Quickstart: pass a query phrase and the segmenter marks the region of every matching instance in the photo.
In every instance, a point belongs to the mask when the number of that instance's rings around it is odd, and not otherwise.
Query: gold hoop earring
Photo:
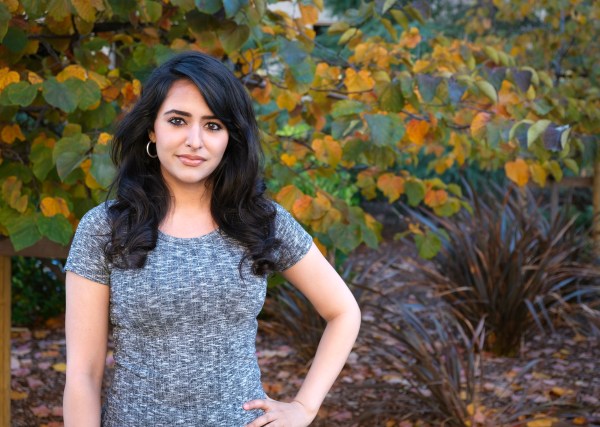
[[[148,141],[146,148],[147,155],[151,158],[157,158],[158,156],[158,154],[156,154],[152,155],[150,152],[150,146],[152,143],[152,141]]]

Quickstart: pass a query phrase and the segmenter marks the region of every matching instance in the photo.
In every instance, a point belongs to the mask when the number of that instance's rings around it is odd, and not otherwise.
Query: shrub
[[[262,324],[263,330],[285,339],[296,352],[296,354],[303,362],[308,364],[314,356],[326,323],[324,319],[318,314],[306,297],[298,290],[289,283],[285,282],[270,290],[270,294],[265,303],[263,313],[267,320]]]
[[[27,257],[15,256],[12,260],[12,321],[13,325],[32,326],[65,312],[65,294],[64,275],[61,262],[57,260],[50,260]]]
[[[429,228],[441,240],[441,250],[431,263],[414,263],[422,275],[416,282],[434,287],[460,318],[474,324],[484,317],[489,349],[498,355],[513,355],[518,350],[522,337],[535,326],[552,328],[551,310],[561,304],[576,299],[580,301],[586,293],[597,292],[599,269],[584,261],[586,249],[585,231],[574,226],[575,219],[559,213],[552,221],[545,218],[543,210],[528,191],[519,192],[511,187],[504,191],[494,187],[484,194],[468,191],[473,211],[463,210],[452,218],[437,217],[425,211],[407,210],[412,219]]]

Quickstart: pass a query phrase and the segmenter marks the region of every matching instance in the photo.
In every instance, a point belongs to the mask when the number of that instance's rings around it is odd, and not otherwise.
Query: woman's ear
[[[156,142],[155,134],[153,130],[149,130],[148,133],[148,134],[150,141],[155,142]]]

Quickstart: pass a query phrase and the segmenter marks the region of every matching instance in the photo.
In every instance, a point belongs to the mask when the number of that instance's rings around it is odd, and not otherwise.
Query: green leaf
[[[405,193],[408,199],[408,203],[412,206],[416,206],[420,204],[424,198],[426,193],[426,188],[423,182],[415,179],[410,179],[405,182],[404,187]]]
[[[44,14],[47,9],[47,2],[43,2],[39,0],[19,0],[24,9],[29,19],[34,20],[40,17]]]
[[[361,231],[359,226],[355,224],[351,224],[347,225],[340,222],[336,222],[328,230],[328,234],[332,240],[334,247],[340,250],[344,253],[348,253],[355,249],[361,242]]]
[[[55,77],[51,77],[42,83],[44,99],[51,105],[68,113],[74,112],[77,107],[78,103],[77,95],[70,90],[66,85],[57,81]]]
[[[98,103],[101,98],[101,92],[100,88],[95,81],[91,80],[82,81],[76,78],[69,78],[64,83],[71,92],[75,93],[78,100],[78,107],[82,110],[87,110]]]
[[[37,86],[31,85],[29,82],[23,81],[11,84],[5,88],[0,97],[4,105],[18,105],[22,107],[25,107],[31,104],[37,95]]]
[[[484,95],[486,96],[495,103],[499,102],[498,101],[498,94],[496,90],[492,84],[484,80],[480,80],[475,82],[475,84]]]
[[[301,44],[297,41],[290,41],[285,39],[279,40],[279,53],[281,57],[286,64],[291,67],[298,66],[308,58],[309,54],[303,49]]]
[[[395,9],[390,12],[398,24],[402,26],[405,31],[409,30],[409,20],[406,15],[401,10],[397,10]]]
[[[185,13],[190,11],[196,8],[195,1],[193,0],[171,0],[171,4],[178,7]]]
[[[117,113],[112,103],[101,102],[99,107],[93,110],[85,111],[82,115],[82,122],[86,129],[102,129],[111,124],[115,120]]]
[[[76,169],[87,157],[87,153],[91,146],[89,137],[83,134],[82,134],[61,138],[55,145],[53,153],[53,159],[56,164],[57,171],[60,178],[64,181],[68,175]]]
[[[226,15],[226,17],[230,18],[237,14],[239,10],[248,5],[248,0],[223,0],[223,5],[225,9]]]
[[[342,100],[335,103],[332,110],[331,114],[334,119],[346,116],[355,116],[364,111],[365,110],[365,106],[362,102],[354,100]]]
[[[400,139],[404,136],[405,130],[404,124],[396,115],[368,114],[365,118],[369,127],[372,139],[375,145],[383,147],[384,146],[395,146]]]
[[[244,25],[238,25],[230,21],[226,21],[223,25],[218,28],[217,33],[225,51],[229,53],[239,50],[249,38],[250,30],[248,26]]]
[[[94,151],[91,157],[92,162],[90,172],[94,179],[102,186],[106,188],[112,183],[116,172],[116,169],[112,161],[110,154],[110,145],[101,145],[97,144],[94,148]]]
[[[223,4],[221,0],[195,0],[196,9],[203,13],[210,15],[214,14],[220,10]]]
[[[424,102],[431,102],[435,96],[437,88],[441,82],[443,78],[431,76],[426,74],[421,74],[417,76],[417,81],[420,93],[422,97]]]
[[[546,130],[552,121],[543,119],[537,122],[530,126],[527,132],[527,146],[530,147]]]
[[[442,244],[441,239],[434,233],[429,230],[423,235],[415,235],[415,242],[418,250],[419,256],[425,259],[430,259],[434,257],[440,251]]]
[[[556,181],[559,182],[562,180],[563,174],[562,170],[558,162],[554,160],[550,160],[546,165],[547,168],[550,172]]]
[[[56,215],[52,217],[46,217],[40,214],[38,214],[36,218],[37,228],[41,234],[51,240],[64,246],[68,245],[73,235],[73,229],[71,223],[62,215]]]
[[[296,87],[292,87],[295,91],[301,93],[305,93],[309,90],[314,78],[316,67],[312,59],[309,57],[300,64],[289,69],[294,80],[295,86]]]
[[[48,147],[43,144],[36,144],[32,146],[29,158],[33,165],[32,169],[33,173],[38,180],[43,181],[46,179],[48,173],[51,171],[55,164],[53,158],[53,152],[52,148]]]
[[[12,18],[12,14],[9,11],[7,7],[4,3],[0,3],[0,42],[2,42],[8,30],[9,22]]]
[[[161,18],[162,14],[162,5],[158,2],[150,0],[147,0],[144,2],[146,18],[145,21],[153,23],[157,21]]]
[[[393,7],[397,0],[385,0],[381,12],[382,15],[386,13],[387,11]]]
[[[462,189],[459,185],[452,183],[451,183],[447,185],[447,187],[448,191],[459,197],[462,197]]]
[[[566,167],[572,171],[577,175],[579,175],[580,171],[580,169],[578,163],[573,159],[571,158],[567,158],[563,160]]]
[[[393,81],[380,84],[375,86],[375,91],[379,98],[379,103],[382,109],[393,112],[400,112],[403,108],[405,103],[400,81],[394,80]]]
[[[47,10],[49,16],[50,16],[57,21],[61,21],[70,15],[71,7],[69,0],[50,0]]]
[[[42,237],[37,228],[34,217],[30,215],[19,215],[10,218],[6,221],[5,225],[9,234],[10,239],[15,251],[19,251],[32,245],[39,241]]]
[[[10,51],[14,53],[18,53],[24,50],[26,46],[28,41],[26,33],[20,29],[16,27],[9,27],[3,39],[2,44],[7,47]]]

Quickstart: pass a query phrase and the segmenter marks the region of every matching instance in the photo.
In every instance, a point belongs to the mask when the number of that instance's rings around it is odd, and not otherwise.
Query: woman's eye
[[[206,124],[206,126],[209,130],[213,131],[217,131],[222,129],[222,126],[217,123],[214,122],[210,122]]]
[[[176,126],[181,126],[185,124],[185,122],[183,119],[176,117],[172,117],[174,118],[169,119],[169,123],[170,123]]]

